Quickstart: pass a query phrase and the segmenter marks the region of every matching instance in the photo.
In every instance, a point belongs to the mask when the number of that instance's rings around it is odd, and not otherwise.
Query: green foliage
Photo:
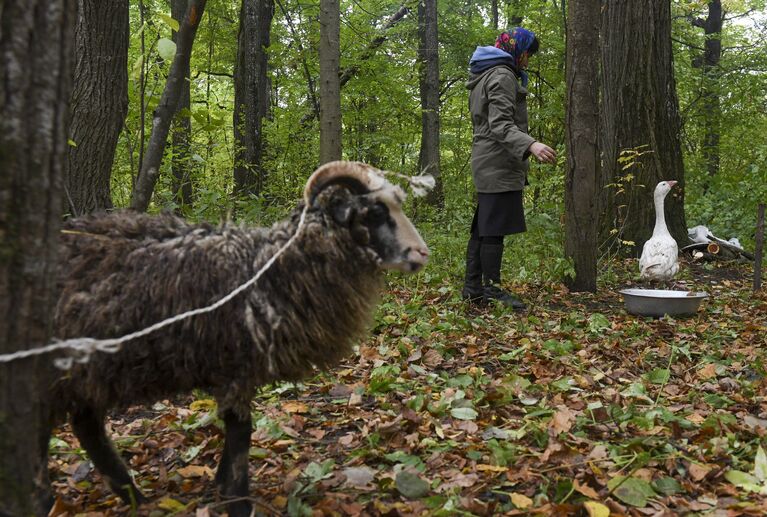
[[[269,224],[294,207],[305,181],[318,162],[319,127],[313,99],[318,97],[318,4],[286,0],[276,3],[269,53],[270,115],[264,122],[266,184],[262,196],[238,198],[233,195],[233,81],[240,2],[209,2],[195,41],[191,64],[191,157],[194,203],[184,209],[186,217],[216,221],[233,217],[258,224]],[[686,206],[689,225],[706,224],[717,236],[737,236],[748,247],[752,245],[756,204],[767,198],[767,142],[758,136],[767,133],[767,111],[763,92],[767,90],[767,43],[758,30],[759,16],[740,14],[765,11],[765,0],[724,1],[727,17],[722,35],[724,51],[714,87],[721,99],[721,171],[709,178],[701,146],[706,123],[701,95],[704,84],[713,85],[693,63],[704,43],[704,33],[687,18],[706,16],[706,1],[675,0],[673,29],[676,82],[682,116],[686,172]],[[417,68],[416,4],[391,0],[342,1],[341,69],[354,71],[342,90],[344,157],[409,174],[417,173],[421,126]],[[521,11],[519,2],[507,2],[501,13],[500,28],[516,15],[540,37],[541,51],[531,59],[529,104],[531,135],[559,149],[560,163],[553,167],[532,163],[526,197],[528,232],[507,238],[505,279],[536,283],[575,274],[563,251],[565,44],[563,3],[532,0]],[[439,211],[412,200],[407,207],[429,242],[434,257],[426,273],[413,282],[461,282],[465,242],[474,207],[470,160],[472,131],[465,86],[468,60],[476,46],[492,44],[497,31],[490,27],[488,5],[464,0],[439,1],[441,162],[446,207]],[[129,110],[114,161],[112,189],[115,206],[127,206],[141,155],[142,138],[148,140],[153,112],[162,94],[174,47],[170,39],[179,22],[169,16],[167,1],[154,0],[131,1],[129,72]],[[168,147],[151,209],[177,210],[172,191],[170,164],[172,149]],[[385,31],[384,24],[404,4],[411,12]],[[383,36],[385,40],[371,52],[370,43]],[[607,260],[600,274],[611,275]]]

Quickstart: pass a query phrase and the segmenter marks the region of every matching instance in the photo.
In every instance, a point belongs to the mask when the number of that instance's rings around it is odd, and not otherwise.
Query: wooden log
[[[765,211],[765,203],[760,203],[758,207],[757,225],[755,239],[754,277],[753,284],[753,291],[755,292],[761,290],[762,261],[763,257],[764,233]]]

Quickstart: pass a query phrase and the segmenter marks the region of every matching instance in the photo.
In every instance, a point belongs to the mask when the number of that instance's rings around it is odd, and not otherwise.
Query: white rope
[[[302,212],[295,232],[288,240],[264,265],[254,276],[222,298],[208,306],[191,310],[166,319],[143,329],[118,338],[103,339],[87,338],[76,338],[60,341],[56,341],[43,347],[17,351],[10,354],[0,355],[0,363],[8,363],[16,360],[45,354],[65,349],[73,350],[82,354],[77,357],[55,358],[54,363],[58,368],[69,369],[74,362],[83,363],[88,361],[91,354],[97,351],[108,353],[114,353],[120,350],[122,344],[147,335],[182,320],[198,315],[214,311],[230,301],[239,294],[253,285],[273,264],[286,249],[291,246],[300,235],[303,229],[309,205],[307,204]]]

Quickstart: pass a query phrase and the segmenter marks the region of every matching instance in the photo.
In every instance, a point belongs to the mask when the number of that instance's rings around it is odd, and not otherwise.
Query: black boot
[[[490,302],[495,300],[514,310],[523,310],[527,308],[525,304],[517,297],[500,287],[500,274],[502,262],[503,250],[503,244],[482,244],[480,250],[480,255],[481,267],[484,278],[483,297],[486,302]]]
[[[466,272],[464,285],[461,294],[463,298],[471,302],[475,303],[484,301],[482,279],[482,270],[480,256],[480,241],[476,239],[472,238],[468,241],[466,256]]]

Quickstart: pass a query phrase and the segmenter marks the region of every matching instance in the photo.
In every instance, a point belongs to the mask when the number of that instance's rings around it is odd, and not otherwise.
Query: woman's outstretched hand
[[[556,151],[550,147],[542,143],[539,142],[535,142],[530,145],[529,150],[540,162],[553,164],[556,163]]]

